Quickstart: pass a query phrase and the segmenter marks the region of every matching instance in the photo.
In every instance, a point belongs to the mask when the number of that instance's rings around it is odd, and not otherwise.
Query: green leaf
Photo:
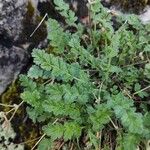
[[[145,52],[150,52],[150,44],[149,44],[145,46],[144,49]]]
[[[84,104],[88,102],[90,93],[92,89],[93,88],[89,86],[88,88],[87,86],[77,83],[79,84],[74,84],[76,85],[71,86],[68,84],[47,84],[45,88],[46,92],[49,96],[51,100],[53,100],[58,101],[63,100],[67,103],[70,103],[77,102],[81,104]]]
[[[73,81],[71,80],[75,79],[79,81],[84,82],[88,80],[88,75],[83,71],[81,69],[78,63],[75,63],[71,65],[67,63],[60,57],[55,57],[54,55],[45,53],[45,51],[43,50],[34,49],[32,53],[32,55],[34,58],[34,62],[38,65],[40,65],[42,69],[44,69],[48,71],[51,71],[52,76],[56,78],[60,77],[65,81]]]
[[[148,128],[150,129],[150,113],[149,112],[145,114],[144,119],[144,125]]]
[[[81,127],[75,122],[66,122],[64,125],[64,139],[65,141],[70,140],[74,138],[79,138],[81,135]]]
[[[41,68],[35,65],[34,65],[29,69],[28,73],[28,77],[37,79],[38,78],[43,76],[43,70],[39,69]]]
[[[94,131],[98,131],[103,129],[105,124],[109,123],[110,119],[109,119],[111,115],[111,112],[107,106],[108,105],[102,104],[104,105],[100,104],[102,105],[97,106],[95,110],[96,111],[92,113],[89,118],[90,118],[90,122],[91,122],[93,127],[92,127]]]
[[[38,150],[47,150],[52,148],[52,141],[48,138],[43,138],[40,142],[38,146]]]
[[[36,90],[37,84],[35,82],[26,76],[24,75],[20,75],[19,81],[20,79],[21,84],[26,90],[33,91],[35,88]]]
[[[123,146],[124,150],[128,149],[129,150],[136,150],[139,142],[139,137],[137,135],[131,134],[125,134],[123,137]]]
[[[50,41],[50,45],[55,48],[54,52],[60,54],[64,52],[65,48],[66,47],[68,42],[70,38],[70,34],[68,32],[64,32],[64,30],[56,20],[52,19],[48,19],[47,23],[48,33],[48,38]]]
[[[108,103],[113,109],[117,118],[119,118],[121,121],[123,126],[127,128],[130,133],[141,134],[143,133],[144,129],[143,123],[143,119],[141,118],[143,118],[142,114],[138,113],[135,112],[135,108],[133,106],[133,101],[130,99],[129,99],[126,97],[121,93],[120,93],[116,95],[112,95],[112,98],[110,98]]]
[[[116,150],[126,150],[127,149],[132,150],[136,150],[139,142],[140,141],[140,137],[138,135],[130,133],[126,133],[124,134],[118,135],[117,143],[117,147]]]
[[[64,130],[63,125],[62,125],[58,123],[54,125],[50,124],[46,126],[43,127],[44,133],[48,136],[50,136],[52,140],[55,140],[61,138],[63,136]]]
[[[55,116],[59,116],[60,115],[64,116],[68,116],[73,119],[79,120],[81,119],[80,116],[80,111],[78,107],[77,108],[75,104],[69,104],[62,101],[52,101],[48,100],[50,101],[45,101],[42,106],[43,106],[43,109],[47,112],[53,113]]]
[[[64,17],[65,17],[65,20],[67,24],[71,26],[75,24],[74,23],[77,21],[77,17],[75,17],[75,13],[71,10],[70,11],[69,5],[62,0],[54,0],[55,5],[57,6],[56,9],[59,10],[60,14]]]
[[[21,98],[28,103],[35,107],[40,105],[40,101],[39,101],[41,97],[40,98],[40,93],[36,90],[32,91],[25,91],[21,94]]]
[[[141,85],[138,83],[136,83],[134,87],[135,92],[139,91],[141,89]]]
[[[145,65],[144,74],[147,78],[150,78],[150,63],[148,63]]]

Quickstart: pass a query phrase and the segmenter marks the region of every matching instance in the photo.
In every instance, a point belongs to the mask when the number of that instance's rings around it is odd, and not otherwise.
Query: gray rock
[[[16,79],[18,75],[25,65],[27,63],[28,59],[28,55],[25,51],[24,49],[18,47],[12,46],[10,49],[4,46],[0,45],[0,93],[4,92],[4,91],[11,82]]]
[[[19,38],[19,36],[21,32],[23,27],[22,25],[22,21],[25,14],[27,10],[26,9],[27,1],[20,0],[0,0],[0,36],[6,36],[14,42],[16,42]],[[22,3],[20,2],[22,1]]]
[[[26,64],[28,59],[27,51],[25,49],[15,46],[15,42],[16,44],[18,40],[23,28],[22,23],[22,21],[27,10],[26,11],[26,7],[27,1],[23,0],[0,0],[0,94],[4,91],[11,82],[15,79],[22,69]]]

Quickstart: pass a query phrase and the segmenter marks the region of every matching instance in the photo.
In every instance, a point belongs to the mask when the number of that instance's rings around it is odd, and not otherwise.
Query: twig
[[[41,137],[32,148],[31,150],[35,150],[34,149],[40,142],[45,136],[47,134],[43,134]]]
[[[30,36],[31,38],[33,35],[41,25],[45,19],[48,15],[47,13],[46,13],[40,22],[35,29]]]
[[[131,66],[143,64],[149,62],[148,60],[140,62],[139,62],[126,65],[121,68],[123,68]]]
[[[0,103],[0,106],[9,107],[15,107],[13,105],[9,105]]]
[[[10,121],[11,121],[19,108],[24,102],[23,100],[19,105],[14,104],[16,105],[14,105],[15,110],[13,114],[9,120]]]
[[[31,150],[34,150],[35,148],[46,135],[47,134],[43,134],[40,138],[35,144],[32,148]],[[58,120],[58,117],[57,119],[51,124],[55,124]]]
[[[72,142],[70,150],[73,150],[74,144]]]
[[[96,150],[101,150],[101,132],[97,132],[96,135],[97,139],[99,139],[100,140],[98,146]]]
[[[62,142],[58,149],[59,150],[60,150],[65,143],[66,142]]]
[[[150,85],[146,87],[132,94],[135,95],[148,89],[149,87],[150,89]]]
[[[37,137],[37,138],[30,140],[20,143],[19,144],[19,145],[28,144],[26,143],[31,143],[39,139],[41,137]]]
[[[118,126],[116,125],[115,124],[109,116],[108,115],[109,119],[116,130],[118,130]]]
[[[15,108],[12,108],[12,109],[4,113],[6,114],[6,115],[15,110]]]

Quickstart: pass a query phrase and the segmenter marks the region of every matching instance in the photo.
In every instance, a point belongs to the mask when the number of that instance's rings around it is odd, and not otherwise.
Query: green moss
[[[35,11],[34,7],[33,7],[31,2],[29,1],[27,6],[27,10],[28,16],[33,17],[33,16],[35,12]]]
[[[2,94],[0,98],[0,102],[4,104],[10,105],[14,103],[18,103],[19,99],[16,97],[19,97],[19,93],[18,88],[19,90],[18,85],[19,87],[18,83],[14,82],[13,82],[6,91],[6,92]],[[5,111],[5,112],[10,110],[10,108],[8,107],[2,107],[1,111],[2,110]]]

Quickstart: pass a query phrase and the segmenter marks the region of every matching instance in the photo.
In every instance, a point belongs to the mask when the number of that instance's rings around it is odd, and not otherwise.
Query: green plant
[[[22,99],[30,105],[27,109],[30,118],[35,122],[40,122],[43,126],[43,130],[44,134],[38,148],[43,150],[51,149],[58,140],[65,142],[70,141],[80,149],[89,149],[112,148],[124,150],[133,150],[150,138],[150,132],[148,122],[149,113],[148,108],[148,100],[149,94],[148,92],[150,80],[149,79],[149,56],[150,30],[149,25],[143,25],[135,15],[129,15],[115,16],[100,4],[99,0],[96,0],[89,4],[89,15],[90,20],[88,26],[78,23],[74,13],[70,10],[68,5],[62,0],[54,0],[57,9],[66,20],[66,24],[62,27],[58,21],[51,19],[47,20],[48,34],[48,38],[50,41],[50,45],[53,49],[50,54],[48,50],[34,49],[32,53],[34,64],[29,70],[27,76],[23,75],[19,78],[24,87],[24,91],[21,95]],[[114,16],[116,25],[113,23]]]

